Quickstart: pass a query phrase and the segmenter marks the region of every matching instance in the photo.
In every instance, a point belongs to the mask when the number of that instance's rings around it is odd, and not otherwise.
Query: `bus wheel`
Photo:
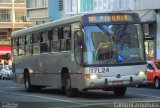
[[[115,88],[114,91],[113,91],[116,96],[124,96],[126,92],[126,87],[118,87],[120,88]]]
[[[77,89],[71,87],[71,81],[69,77],[70,76],[68,76],[65,81],[65,90],[66,96],[71,97],[73,97],[77,95],[78,91]]]
[[[27,92],[31,92],[33,90],[30,82],[30,78],[29,73],[25,73],[24,76],[24,81],[25,89]]]
[[[158,78],[157,77],[154,81],[154,85],[156,89],[160,88],[160,79]]]

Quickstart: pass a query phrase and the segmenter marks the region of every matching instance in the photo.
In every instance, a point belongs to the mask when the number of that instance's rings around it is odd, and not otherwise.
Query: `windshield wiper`
[[[109,36],[110,36],[109,32],[103,27],[97,24],[95,25],[100,28],[103,32]]]

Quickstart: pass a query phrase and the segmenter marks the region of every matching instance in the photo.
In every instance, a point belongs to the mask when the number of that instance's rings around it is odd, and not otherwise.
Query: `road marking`
[[[71,103],[79,105],[80,106],[70,106],[74,108],[74,107],[85,106],[95,105],[99,105],[108,104],[106,102],[104,103],[88,104],[86,104],[74,102],[66,100],[54,98],[47,97],[35,95],[31,95],[19,93],[8,92],[4,91],[0,91],[0,93],[7,93],[15,95],[18,95],[32,97],[39,98],[51,100],[58,101]],[[150,97],[160,99],[160,97],[148,95],[138,94],[128,93],[126,94],[141,96]],[[143,100],[145,101],[131,101],[134,102],[160,102],[160,100],[145,100],[147,101]],[[109,106],[111,104],[110,102]]]
[[[9,89],[16,88],[20,88],[18,87],[4,87],[7,88],[11,88]]]
[[[41,96],[33,95],[23,94],[19,93],[15,93],[3,91],[0,91],[0,93],[10,93],[8,94],[18,95],[32,97],[45,99],[52,100],[56,101],[54,100],[59,101],[71,103],[77,104],[81,104],[83,103],[78,103],[66,100],[53,98]]]
[[[127,93],[128,94],[133,95],[142,96],[149,97],[156,98],[160,99],[160,97],[148,95],[139,94]]]

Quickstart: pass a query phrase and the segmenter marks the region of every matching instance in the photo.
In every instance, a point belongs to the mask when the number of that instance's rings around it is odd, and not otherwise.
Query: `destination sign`
[[[113,13],[115,14],[98,14],[88,15],[84,16],[84,22],[87,23],[97,23],[112,22],[125,22],[138,21],[138,17],[134,16],[136,15],[133,16],[133,14],[117,14]]]

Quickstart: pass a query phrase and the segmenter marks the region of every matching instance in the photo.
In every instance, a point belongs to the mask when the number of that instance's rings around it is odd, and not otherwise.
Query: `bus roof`
[[[43,24],[27,28],[13,32],[11,36],[14,38],[14,37],[18,37],[18,36],[27,34],[28,33],[32,33],[36,31],[44,30],[49,28],[53,28],[59,25],[62,25],[69,24],[69,23],[81,21],[82,17],[88,15],[104,14],[130,14],[138,16],[137,15],[139,14],[135,13],[123,12],[109,12],[105,13],[91,13],[81,14],[74,16],[65,18],[58,20],[57,20]]]
[[[21,34],[25,35],[24,34],[33,32],[46,29],[48,28],[52,28],[57,26],[60,25],[68,24],[68,23],[80,21],[81,17],[82,16],[84,15],[75,15],[77,16],[73,16],[71,17],[65,18],[58,20],[57,20],[43,24],[31,27],[23,29],[13,32],[11,36],[13,37],[17,37],[19,35],[23,35]]]

